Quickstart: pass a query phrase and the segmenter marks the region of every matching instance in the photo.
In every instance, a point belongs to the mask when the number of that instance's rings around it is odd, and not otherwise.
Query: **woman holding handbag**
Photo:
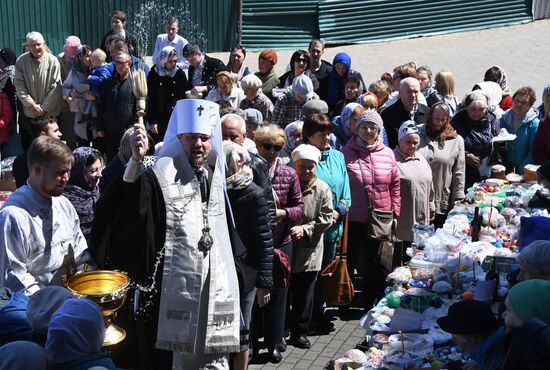
[[[371,109],[361,113],[357,126],[356,133],[347,143],[342,150],[345,158],[350,183],[351,195],[353,202],[349,212],[349,234],[348,269],[351,275],[355,266],[364,271],[365,295],[365,309],[370,309],[377,298],[381,296],[385,287],[385,277],[388,272],[384,270],[381,264],[381,240],[390,237],[393,219],[400,216],[400,180],[396,161],[393,152],[382,143],[380,135],[383,128],[383,121],[379,114]],[[363,256],[362,260],[357,261],[361,252]],[[384,229],[389,235],[382,235]]]
[[[277,125],[272,124],[267,126],[262,126],[255,132],[254,139],[259,155],[267,161],[276,205],[276,223],[273,227],[273,247],[288,256],[288,260],[292,261],[293,242],[291,236],[291,229],[300,223],[304,210],[299,180],[294,169],[283,164],[279,154],[285,143],[285,132]],[[283,359],[279,349],[284,345],[283,333],[285,321],[286,301],[288,286],[281,286],[274,275],[274,284],[277,289],[271,293],[271,301],[262,308],[253,312],[253,325],[252,334],[254,342],[260,337],[262,332],[268,349],[270,362],[278,363]],[[253,351],[257,353],[258,346],[253,344]],[[276,264],[275,254],[279,252],[274,251],[274,269]]]

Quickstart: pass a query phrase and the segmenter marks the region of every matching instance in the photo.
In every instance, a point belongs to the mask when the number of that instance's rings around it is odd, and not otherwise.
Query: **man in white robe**
[[[48,136],[39,136],[31,145],[28,154],[29,177],[27,183],[11,195],[0,211],[0,286],[5,286],[15,291],[24,290],[29,296],[44,286],[61,285],[63,275],[74,273],[80,265],[93,262],[87,249],[87,243],[81,232],[78,216],[72,204],[62,194],[69,177],[74,158],[70,149],[62,142]]]
[[[160,292],[159,306],[150,312],[157,312],[158,324],[153,333],[145,329],[149,335],[156,335],[155,348],[174,352],[172,369],[229,369],[228,354],[239,351],[240,312],[238,285],[225,214],[223,155],[221,151],[221,131],[218,105],[204,100],[185,99],[178,102],[172,114],[158,159],[153,168],[140,175],[140,164],[148,147],[146,130],[142,125],[136,125],[131,141],[132,153],[124,174],[124,183],[114,184],[121,189],[121,196],[108,206],[110,210],[131,202],[140,202],[137,212],[153,213],[142,226],[153,223],[157,231],[165,228],[165,235],[145,243],[143,247],[132,244],[132,250],[156,251],[147,258],[128,256],[125,245],[113,242],[105,254],[112,268],[125,269],[135,281],[145,281],[148,273],[156,281],[160,280],[161,287],[155,284],[155,291]],[[138,365],[140,369],[166,369],[166,364],[152,363],[145,366],[141,364],[162,355],[154,351],[151,344],[140,342],[139,338],[126,338],[136,347],[142,348],[144,352],[133,356],[144,356]],[[147,298],[147,291],[139,289],[134,293],[133,306],[137,315],[150,302],[157,302],[157,298]],[[139,235],[141,226],[128,212],[124,212],[124,226],[112,226],[113,230],[124,232],[120,227],[129,228]],[[154,260],[158,257],[162,261],[161,278],[157,280]],[[128,364],[128,353],[123,360]],[[108,235],[99,237],[99,243]],[[155,208],[163,211],[148,212]],[[146,238],[150,238],[152,233],[147,233]],[[98,259],[99,266],[104,262]]]

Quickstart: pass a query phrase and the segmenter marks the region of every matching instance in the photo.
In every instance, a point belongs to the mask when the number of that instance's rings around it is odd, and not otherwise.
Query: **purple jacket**
[[[351,197],[353,201],[349,213],[350,221],[355,222],[366,223],[368,216],[368,203],[365,194],[363,185],[363,180],[359,163],[360,162],[364,172],[369,192],[369,197],[374,208],[387,211],[394,210],[397,217],[400,215],[400,179],[396,162],[393,151],[380,142],[372,151],[356,142],[356,137],[353,136],[342,149],[344,155],[350,183]]]
[[[287,217],[283,221],[275,227],[274,233],[274,247],[278,248],[291,241],[290,232],[291,227],[298,225],[300,223],[304,208],[300,186],[298,177],[294,169],[282,164],[277,164],[275,171],[275,175],[272,181],[272,188],[277,196],[276,203],[277,209],[284,209],[287,213]]]

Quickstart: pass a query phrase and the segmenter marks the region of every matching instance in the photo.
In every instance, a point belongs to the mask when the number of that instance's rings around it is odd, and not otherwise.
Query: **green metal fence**
[[[294,0],[243,0],[243,43],[251,49],[270,48],[292,48],[305,47],[311,38],[320,37],[329,44],[343,44],[368,42],[486,28],[532,21],[531,0],[315,0],[298,1]]]
[[[317,22],[319,0],[304,0],[300,1],[292,0],[280,0],[276,1],[268,0],[243,0],[243,26],[242,43],[252,49],[260,49],[266,47],[289,48],[299,47],[305,45],[313,38],[319,38],[319,33]]]
[[[520,0],[367,0],[319,0],[319,25],[321,37],[328,43],[337,44],[375,41],[385,39],[421,36],[440,33],[486,28],[531,21],[531,1]]]
[[[146,54],[151,54],[156,35],[164,32],[163,23],[167,15],[174,15],[180,19],[180,34],[190,41],[197,42],[209,51],[226,51],[236,42],[237,14],[236,1],[231,0],[67,0],[0,0],[0,13],[2,17],[0,24],[0,47],[10,47],[18,54],[23,52],[22,45],[26,32],[37,31],[42,33],[54,53],[61,52],[66,36],[73,34],[79,36],[83,43],[97,47],[105,33],[111,28],[109,13],[116,9],[124,10],[129,17],[128,27],[131,32],[139,34],[144,41]]]

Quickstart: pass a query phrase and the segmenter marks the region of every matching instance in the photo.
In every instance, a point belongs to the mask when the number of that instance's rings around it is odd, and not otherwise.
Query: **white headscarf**
[[[167,62],[172,52],[176,52],[175,48],[172,48],[174,47],[168,45],[164,47],[161,51],[159,55],[159,60],[158,64],[155,65],[155,69],[159,76],[167,76],[174,77],[177,71],[177,66],[171,70],[169,70],[165,69],[165,65]]]

